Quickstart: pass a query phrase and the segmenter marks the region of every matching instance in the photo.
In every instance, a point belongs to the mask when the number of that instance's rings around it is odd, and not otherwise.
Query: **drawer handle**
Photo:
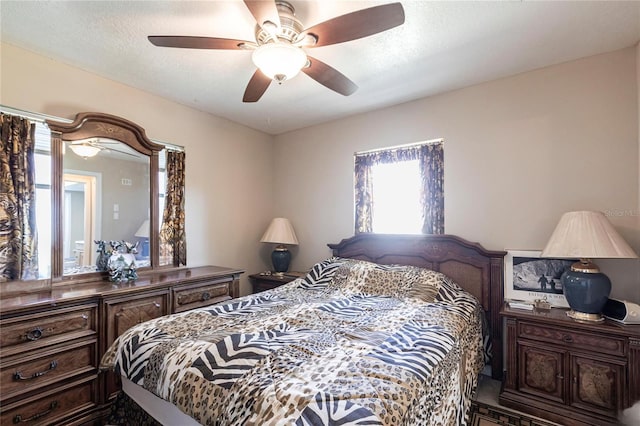
[[[26,337],[28,340],[35,341],[39,339],[43,336],[43,332],[42,328],[38,327],[36,327],[36,328],[26,333]]]
[[[31,380],[43,376],[48,373],[56,369],[58,365],[57,361],[53,360],[50,364],[48,369],[44,371],[34,373],[34,374],[29,377],[22,376],[21,372],[20,371],[16,371],[13,376],[15,381],[26,380]]]
[[[51,403],[48,410],[35,414],[29,418],[23,419],[21,415],[17,415],[13,418],[13,422],[14,424],[30,422],[41,418],[47,415],[52,412],[52,411],[58,407],[58,402],[55,400],[51,402]]]
[[[161,306],[158,302],[154,302],[154,306],[159,309],[160,307],[161,309]]]
[[[204,292],[201,297],[203,301],[209,300],[211,297],[210,293],[208,292]]]
[[[563,380],[564,378],[564,376],[560,374],[559,374],[555,377],[557,377],[557,379]]]
[[[572,343],[573,341],[573,339],[571,335],[564,335],[562,338],[562,340],[566,343]]]

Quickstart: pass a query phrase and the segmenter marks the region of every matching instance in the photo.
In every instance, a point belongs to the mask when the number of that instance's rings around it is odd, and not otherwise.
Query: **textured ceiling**
[[[159,48],[148,42],[147,35],[194,35],[253,40],[255,21],[241,0],[215,1],[1,1],[0,5],[1,37],[3,41],[94,73],[271,134],[276,134],[379,108],[566,61],[635,45],[640,39],[640,2],[591,1],[587,2],[452,2],[402,1],[406,17],[404,25],[374,36],[337,45],[309,49],[311,54],[342,72],[359,86],[358,92],[346,98],[327,89],[303,74],[281,85],[273,83],[259,102],[250,105],[241,101],[245,88],[255,69],[249,52]],[[335,16],[388,2],[384,1],[291,1],[306,28]]]

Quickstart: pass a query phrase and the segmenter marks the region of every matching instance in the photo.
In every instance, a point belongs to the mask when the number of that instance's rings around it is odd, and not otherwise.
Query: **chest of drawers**
[[[564,310],[554,309],[550,311],[530,312],[506,308],[501,312],[506,319],[507,341],[506,373],[500,399],[501,404],[567,425],[616,425],[621,411],[640,399],[640,326],[622,325],[607,321],[600,323],[581,323],[567,317]]]
[[[223,302],[239,295],[239,276],[243,271],[230,268],[209,266],[162,271],[140,276],[137,281],[115,284],[103,280],[58,286],[45,290],[29,291],[26,287],[19,292],[0,294],[0,424],[61,425],[99,424],[109,411],[111,401],[120,389],[117,376],[111,372],[100,372],[98,368],[101,356],[115,339],[133,325],[164,315]]]

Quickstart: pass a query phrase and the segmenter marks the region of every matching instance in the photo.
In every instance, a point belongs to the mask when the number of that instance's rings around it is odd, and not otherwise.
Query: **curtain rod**
[[[59,122],[70,123],[74,121],[72,120],[58,117],[44,114],[40,113],[36,113],[15,108],[3,105],[0,105],[0,112],[15,115],[21,116],[30,120],[46,124],[46,120],[59,121]],[[149,138],[153,142],[162,145],[169,149],[176,151],[183,151],[186,149],[182,146]]]
[[[409,148],[415,146],[427,145],[428,144],[442,143],[445,141],[441,138],[439,139],[434,139],[426,141],[421,142],[417,142],[405,144],[382,148],[377,148],[369,150],[354,152],[354,155],[361,155],[368,154],[385,151],[391,151],[400,149]]]
[[[31,112],[23,110],[2,105],[0,105],[0,112],[21,116],[30,120],[38,122],[43,123],[47,120],[61,121],[62,122],[69,123],[73,121],[71,120],[62,118],[54,116],[38,113]]]

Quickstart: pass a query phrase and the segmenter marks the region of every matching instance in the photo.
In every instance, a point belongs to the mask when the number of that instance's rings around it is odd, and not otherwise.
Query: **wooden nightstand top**
[[[562,308],[552,308],[549,310],[541,310],[535,309],[530,311],[521,309],[511,308],[505,304],[500,313],[502,316],[513,317],[523,320],[539,321],[564,327],[578,328],[602,333],[603,332],[627,336],[640,337],[640,325],[622,324],[612,320],[606,319],[601,322],[583,322],[574,320],[566,315],[568,309]]]
[[[249,278],[253,280],[258,280],[267,281],[284,284],[292,281],[298,278],[303,277],[308,273],[302,272],[290,271],[282,275],[278,275],[274,273],[269,274],[267,273],[258,273],[250,275]]]
[[[291,271],[281,275],[265,273],[261,273],[253,274],[249,276],[253,289],[253,293],[259,292],[272,289],[288,283],[298,278],[306,276],[306,272],[297,272]]]

